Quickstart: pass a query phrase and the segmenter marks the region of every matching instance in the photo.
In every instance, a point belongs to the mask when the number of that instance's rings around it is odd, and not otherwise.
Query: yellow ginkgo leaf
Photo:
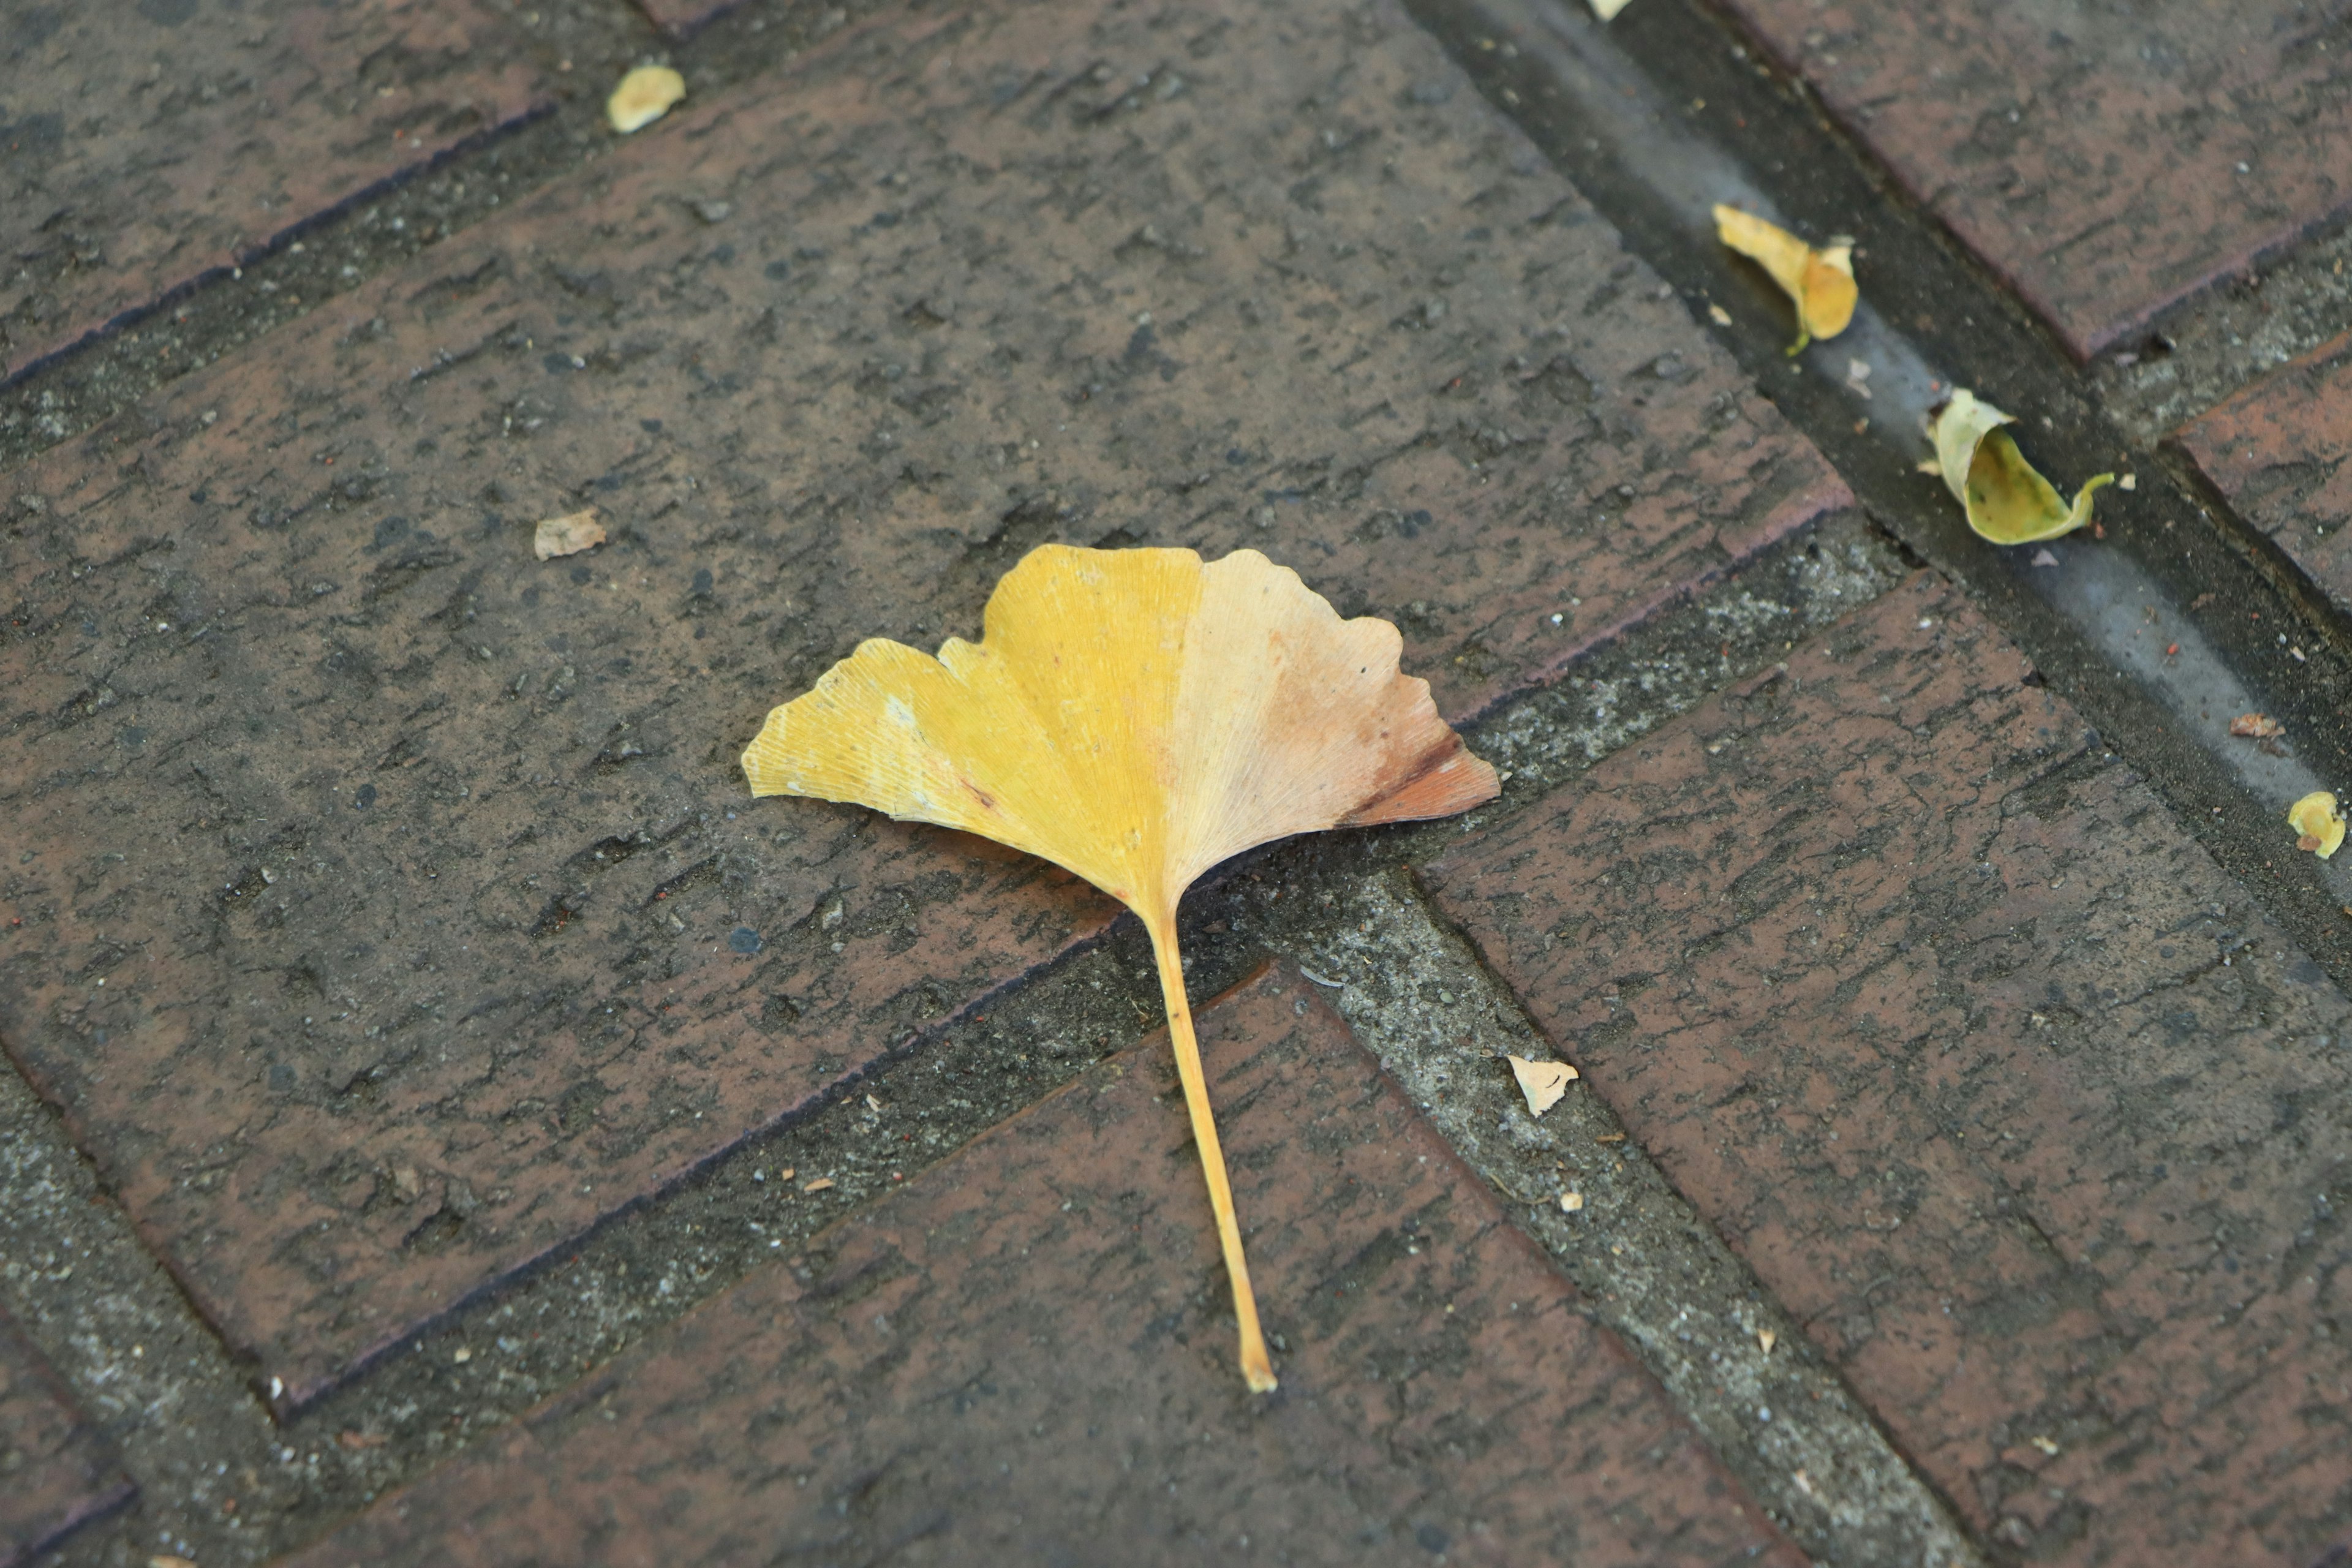
[[[2297,848],[2313,853],[2322,859],[2330,858],[2343,844],[2347,831],[2346,820],[2338,814],[2336,796],[2330,792],[2314,792],[2299,799],[2288,812],[2288,820],[2298,835]]]
[[[1937,416],[1932,429],[1941,479],[1964,507],[1970,528],[1986,540],[2007,546],[2055,539],[2091,521],[2093,494],[2114,480],[2113,474],[2099,474],[2084,483],[2069,506],[2050,483],[2026,461],[2003,426],[2015,423],[2014,417],[1976,398],[1967,388],[1958,388]]]
[[[1175,1056],[1241,1323],[1241,1367],[1253,1390],[1274,1388],[1186,997],[1174,923],[1181,895],[1202,872],[1245,849],[1297,833],[1451,815],[1496,796],[1499,781],[1437,714],[1425,681],[1399,673],[1400,634],[1380,619],[1344,620],[1292,572],[1247,549],[1209,564],[1185,549],[1091,550],[1048,544],[1033,552],[998,584],[985,610],[982,642],[946,641],[936,658],[888,640],[867,640],[802,697],[774,710],[741,760],[754,795],[792,794],[864,805],[898,817],[971,831],[1055,862],[1129,906],[1153,942]]]
[[[1757,261],[1796,303],[1800,334],[1788,352],[1795,354],[1814,340],[1833,338],[1847,329],[1858,302],[1858,290],[1852,268],[1852,242],[1840,239],[1819,250],[1768,221],[1727,205],[1718,205],[1712,209],[1722,243]]]
[[[607,100],[608,120],[615,131],[626,135],[660,119],[686,95],[685,81],[679,72],[666,66],[638,66],[625,74]]]

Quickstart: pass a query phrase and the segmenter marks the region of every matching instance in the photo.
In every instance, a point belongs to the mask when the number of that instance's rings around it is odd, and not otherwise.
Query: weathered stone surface
[[[313,0],[267,0],[210,7],[196,0],[82,0],[11,7],[0,46],[0,374],[15,373],[121,314],[245,256],[350,197],[529,111],[535,95],[532,71],[512,59],[511,40],[474,0],[396,0],[356,5]]]
[[[1729,8],[1885,162],[1895,176],[2035,309],[2078,357],[2103,351],[2168,305],[2290,242],[2352,207],[2352,10],[2340,0],[2263,0],[2221,8],[2189,0],[2018,5],[1983,0],[1937,6],[1883,5],[1847,0],[1728,0]]]
[[[1203,1047],[1268,1330],[1277,1337],[1280,1393],[1260,1401],[1240,1383],[1225,1280],[1164,1034],[1111,1060],[822,1237],[804,1265],[751,1278],[517,1427],[364,1516],[299,1561],[314,1563],[692,1563],[795,1560],[929,1563],[1203,1563],[1709,1564],[1803,1562],[1738,1494],[1612,1334],[1576,1312],[1572,1289],[1419,1119],[1304,980],[1270,970],[1200,1015]]]
[[[2340,1333],[2352,1248],[2342,1220],[2352,1174],[2352,1008],[2120,764],[2084,746],[2080,723],[1953,590],[1924,576],[1790,657],[1783,672],[1712,701],[1433,869],[1439,898],[1696,1205],[1716,1223],[1997,1552],[2063,1563],[2307,1564],[2352,1521],[2344,1435],[2352,1409],[2352,1351]]]
[[[1201,22],[1077,0],[1015,12],[871,26],[753,90],[666,120],[574,178],[21,472],[5,502],[0,800],[27,847],[0,886],[0,1038],[54,1101],[199,1304],[299,1402],[371,1352],[1103,924],[1107,903],[1055,874],[972,843],[809,803],[746,801],[734,757],[764,715],[868,635],[972,634],[993,578],[1042,540],[1264,547],[1343,605],[1393,616],[1451,715],[1475,710],[1844,496],[1592,214],[1383,4],[1245,8]],[[533,520],[594,505],[612,542],[578,558],[531,560]]]
[[[2175,438],[2243,520],[2268,536],[2341,606],[2352,611],[2352,552],[2343,535],[2352,520],[2352,334],[2346,334],[2267,377],[2183,428]]]
[[[0,1568],[16,1568],[82,1523],[113,1510],[132,1496],[133,1486],[120,1471],[103,1437],[73,1408],[59,1381],[4,1311],[0,1312]]]

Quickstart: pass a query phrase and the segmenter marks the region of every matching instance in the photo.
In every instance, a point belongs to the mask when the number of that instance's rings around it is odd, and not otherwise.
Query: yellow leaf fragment
[[[626,135],[660,119],[687,94],[682,75],[667,66],[639,66],[626,73],[609,98],[606,106],[608,120],[615,131]]]
[[[2347,824],[2338,813],[2336,797],[2331,793],[2320,790],[2303,796],[2290,808],[2286,818],[2298,834],[2297,847],[2325,859],[2331,858],[2344,842]]]
[[[1425,681],[1399,673],[1400,634],[1383,620],[1343,620],[1292,572],[1247,549],[1206,564],[1191,550],[1098,551],[1048,544],[1033,552],[998,584],[984,611],[982,641],[947,640],[936,658],[887,639],[867,640],[801,697],[774,710],[741,760],[754,795],[790,794],[864,805],[897,817],[973,832],[1059,864],[1126,904],[1139,916],[1155,948],[1171,1037],[1234,1295],[1244,1377],[1255,1391],[1274,1388],[1184,988],[1174,921],[1181,895],[1202,872],[1245,849],[1299,833],[1454,815],[1499,794],[1496,771],[1466,751],[1435,710]]]
[[[1858,290],[1853,272],[1851,241],[1838,240],[1818,250],[1778,226],[1728,205],[1717,205],[1712,210],[1722,243],[1757,261],[1797,305],[1800,334],[1789,352],[1793,354],[1816,339],[1832,339],[1847,329],[1858,302]]]
[[[1595,15],[1604,23],[1610,22],[1630,4],[1632,0],[1590,0],[1591,6]]]
[[[2039,472],[2026,461],[2003,426],[2016,423],[2014,417],[1976,398],[1969,389],[1958,388],[1936,417],[1931,431],[1942,478],[1954,496],[1962,502],[1971,531],[1994,543],[2007,545],[2039,542],[2068,533],[2091,521],[2093,493],[2113,481],[2113,474],[2099,474],[2084,483],[2069,506]]]
[[[1539,1118],[1556,1104],[1565,1093],[1567,1084],[1580,1076],[1573,1066],[1562,1062],[1537,1061],[1509,1054],[1508,1060],[1531,1114]]]
[[[543,520],[535,526],[534,553],[542,561],[581,552],[604,542],[607,536],[593,509]]]

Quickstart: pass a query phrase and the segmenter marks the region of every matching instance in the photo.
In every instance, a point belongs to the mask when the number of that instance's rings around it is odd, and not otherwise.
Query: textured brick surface
[[[473,0],[395,0],[361,5],[281,0],[209,5],[199,0],[75,0],[74,4],[12,5],[0,30],[0,374],[9,373],[210,269],[222,267],[349,197],[529,110],[534,92],[530,70],[509,58],[514,40]]]
[[[658,26],[675,37],[685,37],[722,13],[740,4],[742,0],[634,0],[638,8]]]
[[[733,760],[765,712],[869,635],[971,634],[993,578],[1043,539],[1262,546],[1349,609],[1389,613],[1455,715],[1554,670],[1572,651],[1834,503],[1844,492],[1591,215],[1395,12],[1376,5],[1243,9],[1200,23],[1080,3],[845,36],[793,77],[666,121],[566,184],[20,473],[5,504],[0,802],[30,847],[0,872],[0,1033],[225,1334],[299,1399],[413,1326],[1101,924],[1103,900],[981,845],[801,801],[749,805]],[[530,558],[533,518],[596,505],[613,542],[569,561]]]
[[[1790,658],[1784,673],[1711,702],[1432,870],[1437,893],[1634,1132],[1841,1367],[1914,1459],[2000,1552],[2063,1563],[2307,1564],[2352,1521],[2352,1349],[2340,1335],[2352,1248],[2343,1225],[2352,1173],[2352,1010],[2123,767],[2084,747],[2079,722],[1954,592],[1923,577]]]
[[[377,1509],[302,1560],[313,1563],[715,1563],[719,1562],[1535,1563],[1654,1565],[1803,1562],[1747,1505],[1612,1336],[1576,1312],[1571,1289],[1411,1110],[1303,980],[1272,970],[1202,1013],[1199,1026],[1268,1328],[1283,1342],[1278,1395],[1255,1400],[1234,1371],[1230,1306],[1164,1035],[1123,1054],[822,1237],[805,1266],[751,1279],[520,1426]]]
[[[120,1472],[102,1437],[70,1406],[62,1385],[5,1314],[0,1312],[0,1568],[15,1568],[77,1526],[118,1506],[131,1495],[132,1486]]]
[[[2260,0],[2223,7],[2189,0],[2123,5],[2083,0],[2021,5],[1979,0],[1948,5],[1883,5],[1861,0],[1728,0],[1729,5],[1888,166],[1898,181],[2025,297],[2076,354],[2088,357],[2179,299],[2352,207],[2352,6],[2344,0]]]
[[[2263,380],[2183,428],[2175,438],[2242,519],[2267,535],[2340,605],[2352,610],[2352,552],[2342,534],[2352,522],[2352,334],[2347,334]]]

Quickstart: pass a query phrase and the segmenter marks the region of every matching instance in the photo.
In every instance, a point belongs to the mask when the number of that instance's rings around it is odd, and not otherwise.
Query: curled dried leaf
[[[1531,1114],[1539,1118],[1561,1099],[1569,1083],[1580,1076],[1578,1069],[1569,1064],[1552,1061],[1535,1061],[1515,1055],[1507,1057]]]
[[[660,119],[687,94],[682,76],[670,67],[640,66],[627,72],[606,101],[608,120],[617,132],[630,133]]]
[[[607,536],[593,508],[577,512],[542,520],[535,527],[534,553],[542,561],[581,552],[606,541]]]
[[[2298,835],[2297,848],[2314,854],[2323,859],[2330,858],[2341,846],[2347,834],[2347,822],[2338,813],[2336,795],[2321,790],[2303,796],[2290,809],[2286,817]]]
[[[2236,717],[2229,724],[2229,733],[2233,736],[2260,739],[2278,736],[2284,733],[2284,727],[2277,721],[2261,713],[2248,712]]]
[[[895,816],[976,833],[1060,864],[1129,906],[1154,943],[1171,1041],[1234,1299],[1244,1377],[1259,1392],[1274,1386],[1183,984],[1174,920],[1181,895],[1206,869],[1244,850],[1293,834],[1451,815],[1496,796],[1498,778],[1438,716],[1425,681],[1399,673],[1400,634],[1386,621],[1342,618],[1293,573],[1246,549],[1208,564],[1191,550],[1098,551],[1048,544],[1032,552],[999,583],[985,608],[981,643],[949,639],[935,658],[886,639],[868,640],[803,696],[774,710],[741,760],[754,795],[792,794],[865,805]]]
[[[1712,210],[1722,243],[1758,262],[1796,303],[1800,334],[1788,352],[1797,353],[1813,340],[1834,338],[1848,327],[1858,302],[1858,289],[1852,268],[1852,242],[1841,239],[1817,249],[1778,226],[1728,205],[1717,205]]]
[[[2016,423],[2014,417],[1976,398],[1969,389],[1959,388],[1937,416],[1931,430],[1942,477],[1954,496],[1962,502],[1971,530],[1994,543],[2007,545],[2039,542],[2068,533],[2091,521],[2093,493],[2113,481],[2113,474],[2099,474],[2084,483],[2070,504],[2062,500],[2054,488],[2025,460],[2004,426]]]

